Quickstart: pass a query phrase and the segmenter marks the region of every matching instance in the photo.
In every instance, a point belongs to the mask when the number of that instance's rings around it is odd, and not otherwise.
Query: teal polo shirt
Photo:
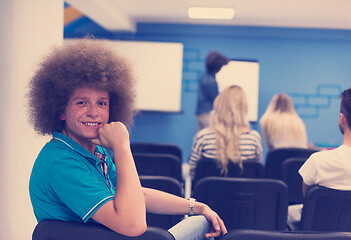
[[[39,154],[34,164],[31,175],[29,185],[30,196],[35,216],[39,222],[46,219],[52,219],[68,221],[87,222],[91,217],[102,205],[115,198],[116,171],[114,163],[104,148],[97,146],[95,150],[107,156],[106,162],[108,170],[109,186],[100,166],[100,160],[79,144],[67,136],[61,133],[54,132],[52,140],[45,145]]]

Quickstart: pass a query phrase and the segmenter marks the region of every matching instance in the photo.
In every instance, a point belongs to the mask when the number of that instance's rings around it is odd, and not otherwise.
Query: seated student
[[[29,186],[31,200],[36,218],[39,222],[46,219],[81,222],[95,221],[121,234],[129,236],[138,236],[146,231],[146,211],[161,214],[194,214],[199,216],[189,217],[168,231],[177,239],[200,239],[218,236],[226,231],[225,225],[218,215],[205,204],[141,186],[131,152],[127,125],[131,122],[135,108],[135,92],[133,75],[125,60],[118,55],[106,44],[98,41],[83,39],[72,45],[56,49],[46,57],[30,83],[29,98],[29,114],[35,129],[39,134],[52,134],[52,140],[45,145],[38,156],[32,170]],[[113,150],[114,160],[106,153],[106,148]]]
[[[287,94],[281,93],[275,95],[272,99],[265,112],[260,120],[260,124],[263,138],[268,150],[272,150],[278,148],[307,148],[308,146],[306,129],[304,123],[301,119],[296,112],[292,100]]]
[[[339,126],[340,130],[344,136],[344,140],[342,145],[335,149],[318,152],[311,155],[300,169],[299,172],[303,180],[302,190],[304,197],[310,186],[314,185],[318,185],[333,189],[344,190],[351,190],[351,163],[350,159],[351,153],[351,88],[344,91],[341,95],[341,104],[339,118]],[[298,230],[301,217],[302,204],[294,205],[289,207],[288,220],[288,224],[291,230]]]
[[[246,94],[240,86],[233,85],[226,88],[218,95],[214,102],[214,107],[211,113],[210,120],[210,127],[205,128],[197,133],[194,139],[191,153],[189,157],[190,171],[191,178],[194,178],[197,162],[203,157],[215,159],[219,161],[222,169],[222,173],[227,174],[227,166],[230,161],[242,167],[242,161],[251,160],[262,161],[262,149],[261,138],[258,132],[250,129],[249,123],[247,119],[248,108]]]

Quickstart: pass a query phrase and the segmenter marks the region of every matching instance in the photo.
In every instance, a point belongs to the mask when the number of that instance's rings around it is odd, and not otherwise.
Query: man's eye
[[[88,103],[85,101],[79,101],[75,103],[78,105],[86,105]]]
[[[99,105],[104,106],[108,106],[108,102],[99,102]]]

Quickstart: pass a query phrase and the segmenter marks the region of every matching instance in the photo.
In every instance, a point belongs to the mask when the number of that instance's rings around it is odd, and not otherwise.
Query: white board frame
[[[251,122],[256,122],[258,119],[258,108],[259,86],[259,65],[258,61],[246,60],[238,60],[232,59],[227,65],[223,66],[221,70],[216,74],[216,78],[218,83],[218,87],[220,92],[226,87],[232,85],[238,85],[242,87],[246,94],[248,101],[248,120]]]
[[[138,110],[145,111],[176,112],[181,112],[182,77],[183,65],[183,43],[167,42],[126,41],[116,40],[97,40],[100,41],[106,41],[119,53],[124,57],[127,58],[132,65],[133,72],[136,79],[136,93],[137,91],[136,104]],[[78,39],[65,39],[65,44],[68,44]]]

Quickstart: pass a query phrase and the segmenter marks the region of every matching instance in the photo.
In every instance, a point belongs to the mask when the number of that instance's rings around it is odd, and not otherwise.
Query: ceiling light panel
[[[189,7],[188,10],[188,16],[193,19],[232,19],[234,16],[235,10],[232,8],[216,8],[196,7]]]

